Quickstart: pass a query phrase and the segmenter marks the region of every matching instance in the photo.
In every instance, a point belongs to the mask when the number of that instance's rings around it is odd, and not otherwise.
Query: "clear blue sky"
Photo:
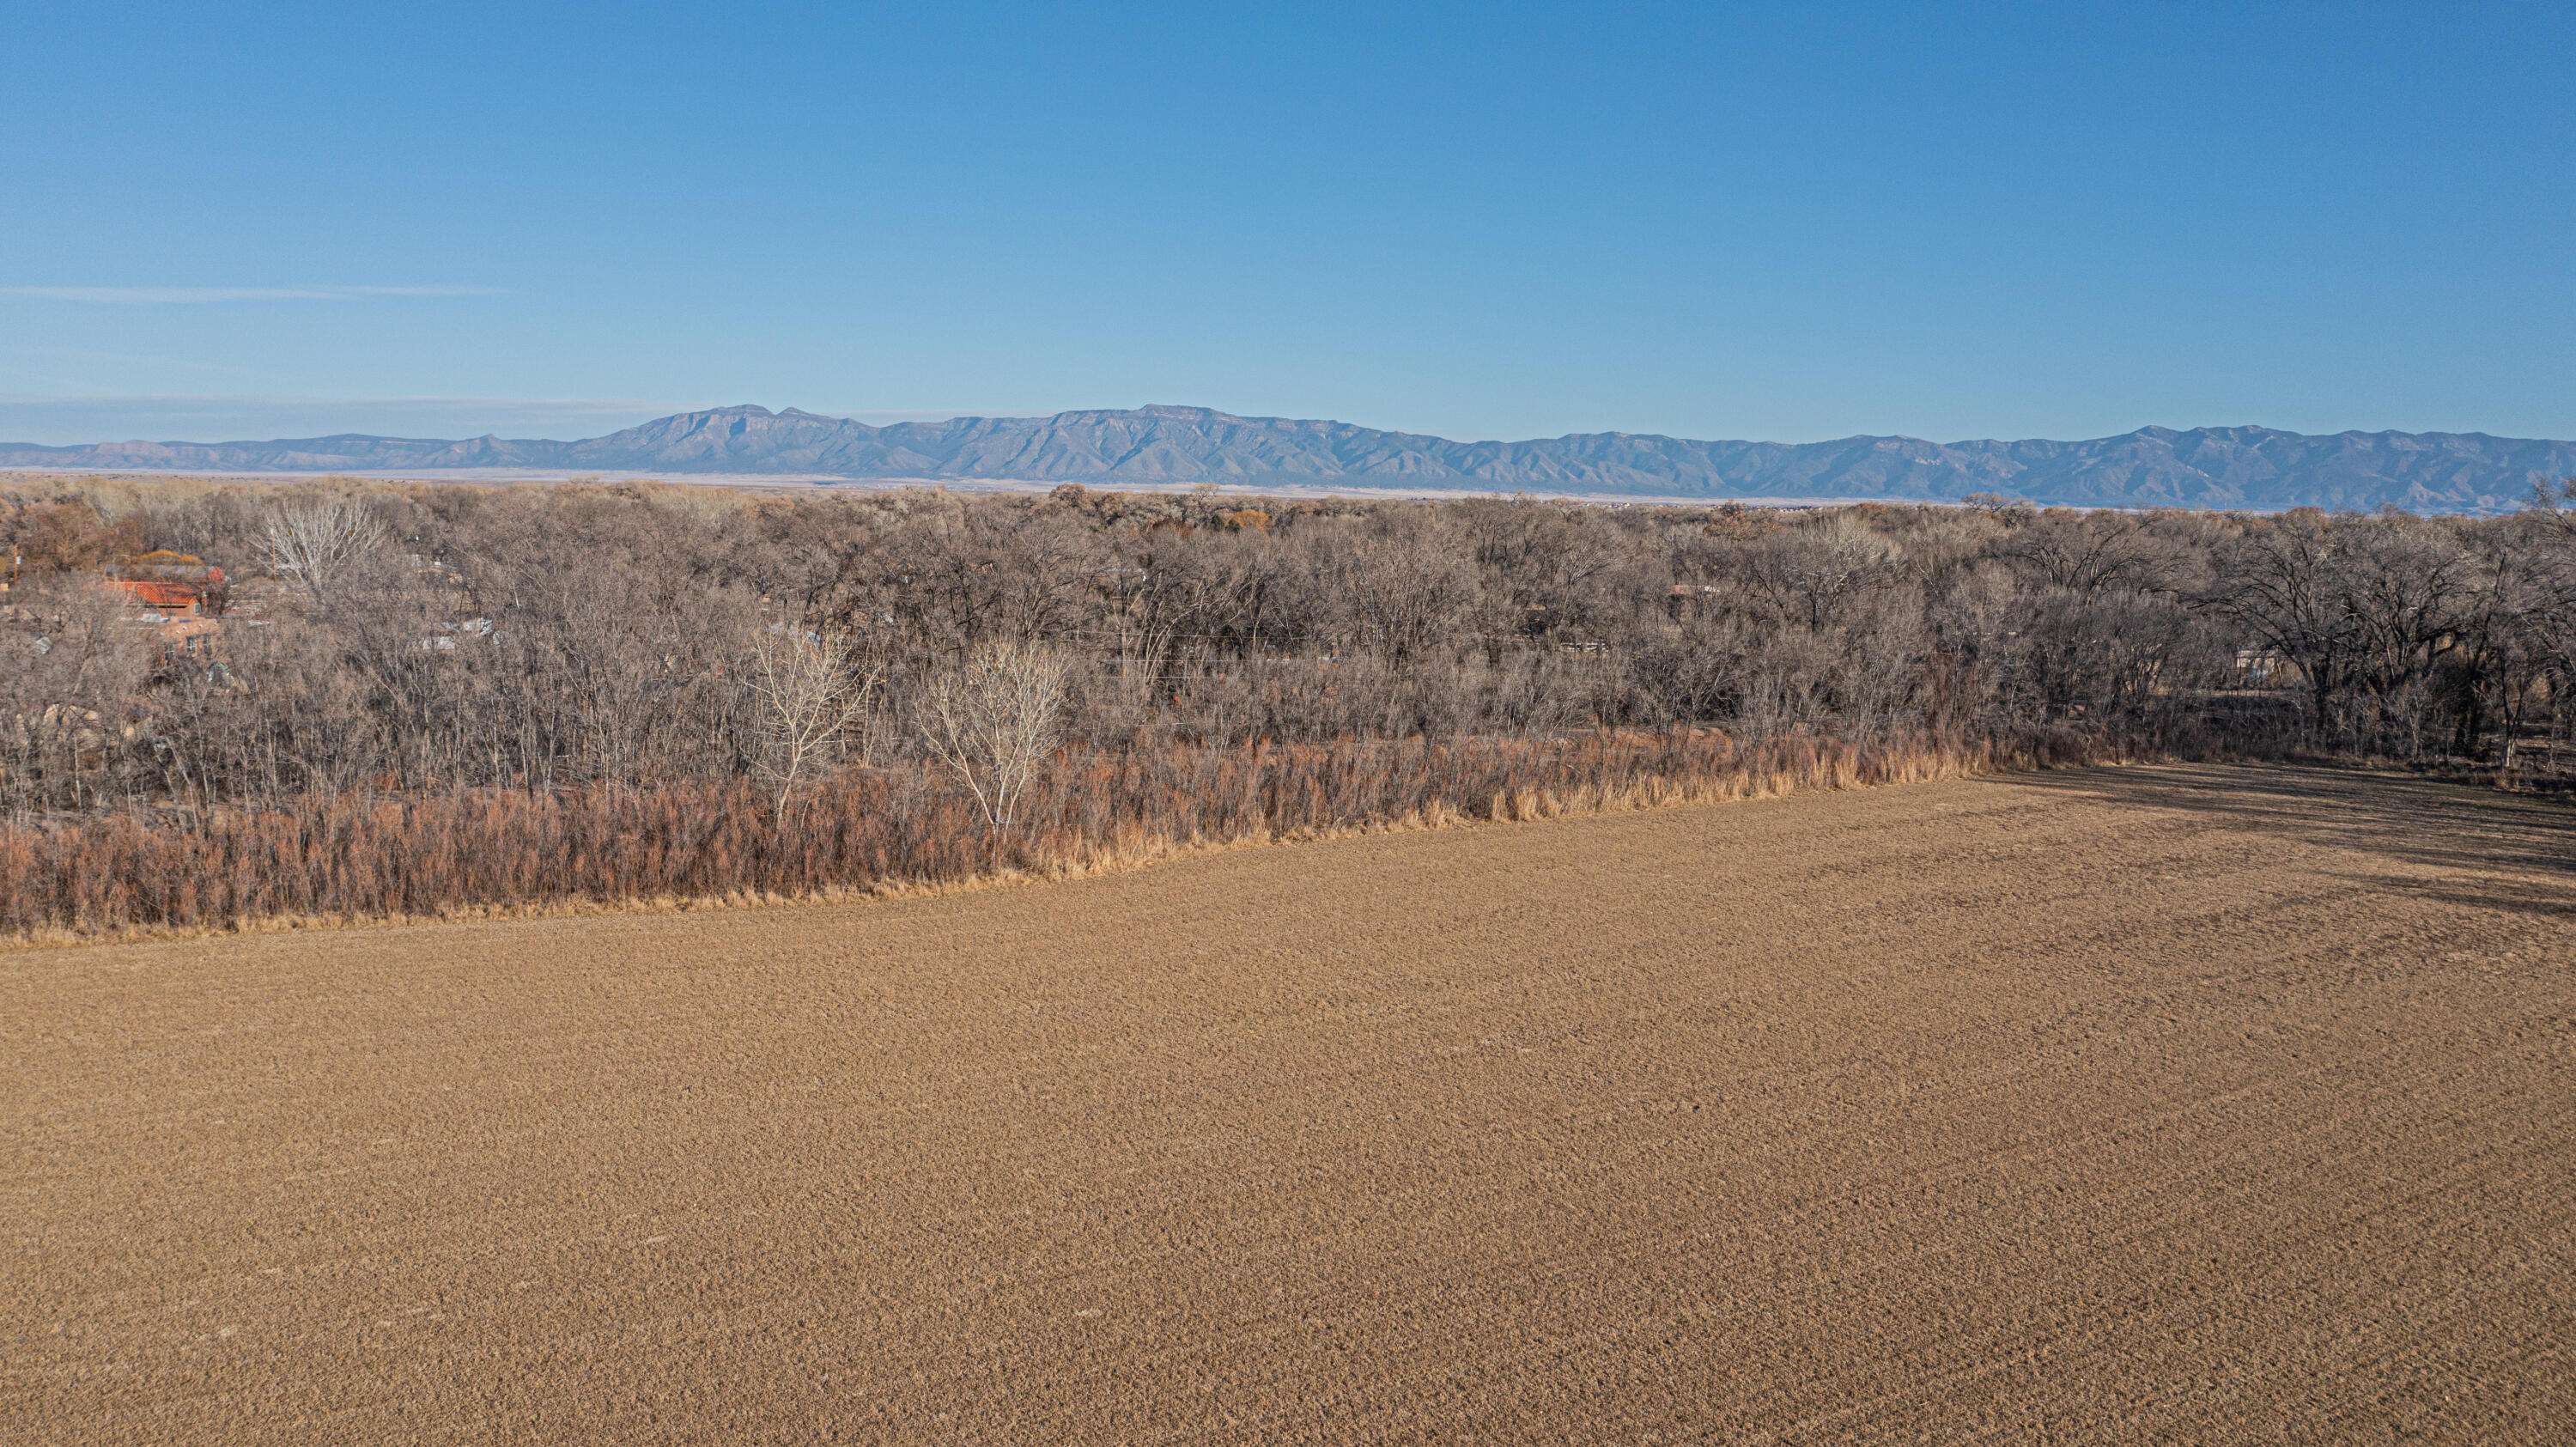
[[[1853,434],[2089,437],[2154,423],[2576,434],[2576,12],[2561,4],[1213,6],[132,5],[15,0],[0,117],[0,435],[15,440],[292,435],[330,430],[578,436],[679,407],[747,401],[846,414],[1026,413],[1171,401],[1481,438],[1608,430],[1799,440]]]

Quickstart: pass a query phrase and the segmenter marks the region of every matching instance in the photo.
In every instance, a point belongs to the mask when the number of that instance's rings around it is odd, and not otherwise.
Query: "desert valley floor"
[[[1074,882],[862,904],[350,930],[0,954],[0,1439],[40,1443],[1540,1441],[2554,1441],[2576,1420],[2576,808],[2363,774],[2216,767],[2089,770],[1236,851]]]

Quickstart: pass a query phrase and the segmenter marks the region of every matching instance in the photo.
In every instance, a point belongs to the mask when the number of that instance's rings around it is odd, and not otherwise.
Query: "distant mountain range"
[[[271,472],[511,470],[804,475],[846,479],[1164,485],[1209,482],[1278,488],[1542,493],[1597,497],[1949,500],[1989,491],[2060,505],[2244,508],[2398,506],[2421,511],[2488,511],[2521,503],[2536,484],[2576,475],[2576,443],[2447,433],[2348,432],[2318,437],[2257,427],[2141,430],[2095,441],[1930,441],[1901,437],[1860,437],[1805,444],[1705,441],[1611,432],[1518,442],[1461,442],[1324,421],[1241,417],[1191,406],[1072,412],[1041,418],[968,418],[882,427],[794,410],[739,406],[683,413],[586,441],[400,439],[358,435],[216,444],[130,442],[64,447],[0,443],[0,468]]]

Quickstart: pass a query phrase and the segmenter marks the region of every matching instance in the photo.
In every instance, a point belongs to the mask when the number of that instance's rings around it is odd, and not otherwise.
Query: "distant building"
[[[224,629],[224,623],[218,619],[194,616],[167,617],[155,630],[164,657],[171,660],[210,658]]]
[[[194,556],[164,550],[145,554],[118,568],[107,580],[143,607],[151,609],[166,618],[219,616],[227,585],[223,570]]]

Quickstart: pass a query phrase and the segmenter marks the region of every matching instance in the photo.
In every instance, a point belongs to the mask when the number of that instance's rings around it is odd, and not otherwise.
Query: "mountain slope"
[[[2422,510],[2491,510],[2521,502],[2536,484],[2576,474],[2576,442],[2496,438],[2481,434],[2353,432],[2318,437],[2257,427],[2143,430],[2093,441],[1967,441],[1944,444],[1903,437],[1858,437],[1806,444],[1704,441],[1611,432],[1516,442],[1462,442],[1325,421],[1241,417],[1202,408],[1168,406],[1064,413],[1042,418],[966,418],[880,427],[801,411],[738,406],[683,413],[586,441],[397,439],[355,435],[215,444],[128,442],[63,448],[0,443],[0,467],[275,472],[507,469],[816,475],[847,478],[1156,484],[1221,483],[1563,493],[1572,495],[1950,500],[1986,490],[2075,505],[2227,507],[2372,507],[2390,503]]]

